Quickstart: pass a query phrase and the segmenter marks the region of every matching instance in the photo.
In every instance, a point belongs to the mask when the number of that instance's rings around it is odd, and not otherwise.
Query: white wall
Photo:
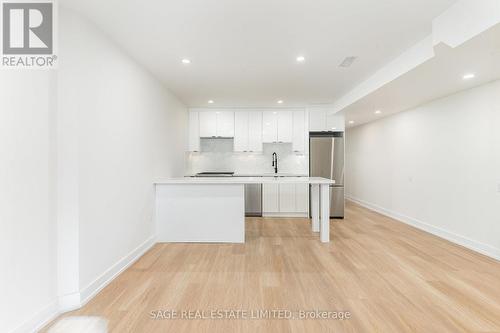
[[[53,101],[51,90],[53,73],[47,71],[5,70],[0,73],[0,258],[0,332],[8,332],[18,328],[22,331],[45,318],[51,317],[57,310],[56,269],[55,241],[56,237],[54,182],[55,158],[53,130],[55,123]]]
[[[61,139],[76,143],[77,155],[66,155],[66,162],[73,167],[73,172],[78,181],[73,188],[73,200],[78,200],[78,209],[72,213],[77,214],[79,242],[79,285],[82,302],[90,296],[124,264],[148,244],[152,244],[153,229],[153,180],[158,177],[181,176],[184,170],[184,152],[187,145],[187,109],[162,84],[115,46],[95,28],[76,14],[63,8],[60,12],[60,28],[59,107],[67,117],[76,119],[76,131],[67,131]],[[75,168],[75,157],[78,163]]]
[[[346,136],[346,192],[348,196],[363,204],[451,240],[500,259],[500,80],[493,83],[460,93],[384,119],[348,130]]]
[[[153,243],[153,181],[156,177],[179,176],[183,174],[185,149],[187,145],[187,109],[156,79],[109,41],[96,29],[77,14],[61,7],[59,14],[59,67],[56,71],[14,70],[0,72],[0,238],[0,332],[32,332],[59,313],[81,305]]]

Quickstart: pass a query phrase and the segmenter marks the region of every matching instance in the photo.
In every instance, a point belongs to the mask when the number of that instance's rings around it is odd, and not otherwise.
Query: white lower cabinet
[[[295,207],[297,212],[304,212],[308,213],[309,211],[309,184],[295,184],[295,203],[296,207]]]
[[[295,199],[295,195],[296,191],[295,188],[295,184],[280,184],[279,187],[279,206],[280,212],[287,213],[291,213],[296,211]]]
[[[263,215],[274,216],[305,216],[308,214],[309,206],[309,184],[263,184]]]
[[[263,184],[262,193],[262,199],[263,213],[279,213],[279,184]]]

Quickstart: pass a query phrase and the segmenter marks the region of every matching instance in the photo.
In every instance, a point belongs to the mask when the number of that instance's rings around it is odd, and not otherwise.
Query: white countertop
[[[330,179],[318,177],[305,177],[283,176],[278,177],[188,177],[172,178],[158,179],[153,183],[157,185],[166,184],[285,184],[296,183],[303,184],[301,183],[310,184],[335,184],[335,181]]]
[[[308,175],[306,174],[283,173],[273,174],[275,173],[270,173],[252,174],[236,173],[235,172],[234,177],[275,177],[276,175],[282,177],[308,177]]]
[[[234,173],[233,177],[275,177],[276,175],[282,177],[308,177],[308,174],[304,174],[286,173],[280,173],[276,174],[272,173]],[[188,174],[184,176],[187,177],[194,177],[197,175],[195,174]]]

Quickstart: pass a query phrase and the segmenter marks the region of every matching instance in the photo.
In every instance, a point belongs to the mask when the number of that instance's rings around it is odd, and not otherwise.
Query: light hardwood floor
[[[350,203],[347,207],[346,220],[331,220],[332,243],[323,245],[311,232],[308,219],[249,218],[246,224],[247,235],[246,244],[238,245],[200,244],[158,244],[81,309],[64,315],[93,315],[107,317],[111,332],[459,332],[500,332],[500,266],[499,262]],[[169,309],[185,310],[240,309],[269,309],[349,311],[352,317],[347,320],[156,320],[150,319],[150,311]]]

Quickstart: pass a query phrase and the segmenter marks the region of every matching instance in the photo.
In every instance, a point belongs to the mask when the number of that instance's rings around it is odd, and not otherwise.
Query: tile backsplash
[[[308,155],[298,154],[293,151],[291,143],[277,144],[263,144],[263,152],[259,153],[255,153],[233,152],[233,139],[200,139],[200,152],[190,152],[186,153],[186,175],[192,175],[199,172],[222,171],[233,171],[238,174],[257,174],[270,173],[274,172],[272,165],[272,153],[276,152],[278,156],[278,172],[285,173],[299,174],[303,175],[308,174],[308,166],[309,160]]]

